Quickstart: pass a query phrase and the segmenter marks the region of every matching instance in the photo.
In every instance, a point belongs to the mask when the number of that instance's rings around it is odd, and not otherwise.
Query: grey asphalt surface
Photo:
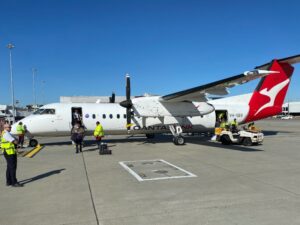
[[[149,140],[142,137],[127,138],[123,136],[105,137],[113,155],[99,155],[91,137],[87,142],[82,154],[76,154],[74,149],[68,137],[42,138],[38,141],[46,147],[33,158],[19,157],[17,176],[20,182],[24,184],[23,188],[5,187],[5,171],[6,163],[2,155],[0,161],[0,225],[96,225],[101,224],[108,225],[173,224],[230,225],[235,224],[248,225],[280,225],[284,224],[295,225],[300,223],[300,120],[281,120],[267,119],[256,124],[265,131],[265,139],[263,145],[250,147],[238,146],[224,146],[218,143],[209,142],[207,137],[201,136],[188,137],[184,146],[175,146],[168,135]],[[196,175],[195,177],[160,180],[139,181],[121,166],[118,162],[125,161],[152,160],[162,159]]]

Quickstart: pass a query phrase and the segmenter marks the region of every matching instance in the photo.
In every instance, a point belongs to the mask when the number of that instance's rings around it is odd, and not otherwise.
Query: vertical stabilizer
[[[282,112],[282,105],[284,101],[290,82],[293,72],[294,68],[289,63],[285,62],[280,62],[274,59],[267,70],[276,71],[280,73],[275,73],[267,75],[267,76],[262,78],[252,95],[252,96],[249,102],[249,112],[245,122],[249,122],[269,117],[278,114]]]

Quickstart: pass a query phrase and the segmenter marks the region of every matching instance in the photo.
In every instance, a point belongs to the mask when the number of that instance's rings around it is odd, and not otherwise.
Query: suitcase
[[[101,155],[109,154],[110,155],[111,154],[111,150],[109,150],[107,144],[105,143],[101,143],[99,153]]]

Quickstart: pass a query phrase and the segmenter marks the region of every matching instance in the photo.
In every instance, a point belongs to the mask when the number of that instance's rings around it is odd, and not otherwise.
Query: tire
[[[245,139],[244,137],[243,144],[245,146],[251,146],[253,144],[251,138],[250,137],[246,137]]]
[[[146,134],[147,139],[152,139],[156,136],[154,134]]]
[[[185,140],[184,137],[180,136],[176,136],[178,137],[174,137],[173,141],[175,145],[184,145],[185,144]]]
[[[231,141],[228,135],[222,135],[220,139],[222,144],[225,145],[230,145],[231,143]]]
[[[38,141],[35,139],[31,139],[29,142],[29,146],[32,147],[36,147],[38,145]]]

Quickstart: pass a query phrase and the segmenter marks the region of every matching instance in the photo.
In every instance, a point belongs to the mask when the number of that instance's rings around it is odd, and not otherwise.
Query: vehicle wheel
[[[250,137],[246,137],[245,139],[244,137],[243,144],[245,146],[251,146],[252,145],[252,141]]]
[[[185,140],[184,137],[180,136],[176,136],[178,137],[174,137],[173,140],[174,144],[177,145],[184,145],[185,144]]]
[[[38,145],[38,141],[35,139],[31,139],[29,142],[29,146],[32,147],[36,147]]]
[[[231,141],[228,135],[222,135],[220,139],[222,144],[225,145],[230,145],[231,143]]]
[[[152,139],[156,136],[154,134],[146,134],[147,139]]]

